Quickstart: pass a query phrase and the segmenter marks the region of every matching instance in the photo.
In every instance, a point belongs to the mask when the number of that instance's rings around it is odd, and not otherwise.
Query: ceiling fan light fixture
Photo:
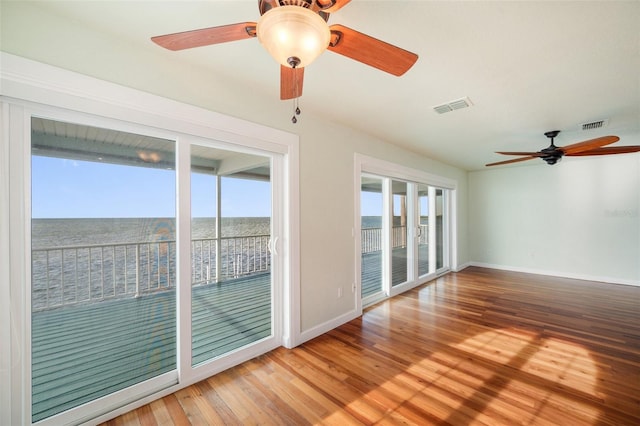
[[[326,50],[330,40],[330,30],[324,19],[318,14],[308,9],[298,6],[279,6],[271,9],[262,15],[257,24],[257,37],[262,45],[276,61],[282,65],[290,67],[292,57],[300,61],[294,67],[305,67],[315,60],[320,54]]]

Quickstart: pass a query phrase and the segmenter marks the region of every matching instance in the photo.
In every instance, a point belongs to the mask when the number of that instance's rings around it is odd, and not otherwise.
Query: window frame
[[[276,346],[292,347],[300,343],[299,276],[299,139],[297,135],[249,122],[82,75],[1,52],[0,57],[3,66],[0,70],[2,139],[0,143],[0,198],[3,202],[0,208],[0,253],[4,254],[0,276],[8,285],[3,285],[0,317],[0,338],[13,343],[1,347],[0,381],[7,384],[0,387],[0,408],[11,424],[31,424],[31,381],[30,224],[31,220],[30,179],[31,144],[30,125],[32,116],[146,134],[176,141],[177,209],[178,233],[189,233],[189,204],[189,151],[189,139],[209,140],[234,149],[274,153],[273,162],[282,166],[282,172],[273,182],[280,192],[278,206],[273,205],[273,215],[281,218],[277,260],[283,283],[279,296],[282,301],[282,316],[273,322],[281,326],[276,338]],[[64,422],[100,421],[125,412],[196,382],[257,355],[257,351],[212,367],[190,370],[190,360],[179,352],[177,370],[145,383],[146,398],[125,389],[118,392],[120,401],[117,405],[104,398],[100,400],[104,409],[98,412],[92,409],[69,418],[63,413],[38,422],[43,425]],[[177,261],[182,267],[181,274],[185,274],[184,265],[191,262],[187,255]],[[178,237],[179,245],[189,244],[189,238]],[[177,303],[183,303],[185,296],[179,290]],[[178,333],[184,332],[184,322],[179,320]],[[177,377],[177,385],[164,386]]]
[[[384,235],[389,233],[389,223],[385,229],[384,224],[389,221],[383,218],[383,239],[385,243],[383,250],[383,264],[388,267],[383,269],[383,294],[373,299],[356,298],[356,310],[361,316],[364,304],[368,305],[377,301],[400,294],[435,278],[451,270],[456,270],[456,212],[455,203],[457,187],[457,181],[433,174],[362,154],[356,153],[354,157],[354,184],[355,192],[354,227],[355,245],[354,258],[355,270],[356,294],[361,294],[361,243],[360,239],[361,231],[361,184],[361,176],[375,176],[383,179],[383,187],[388,188],[383,194],[386,214],[392,214],[389,200],[391,180],[407,182],[407,194],[414,194],[409,198],[407,209],[412,226],[417,212],[417,184],[423,184],[433,188],[443,189],[447,195],[443,200],[443,211],[448,213],[443,238],[447,245],[443,258],[447,261],[442,268],[421,276],[417,276],[417,258],[408,267],[408,273],[413,275],[414,279],[394,286],[390,286],[389,279],[390,262],[388,250],[389,242]],[[412,229],[406,238],[410,241],[416,241],[417,233]]]

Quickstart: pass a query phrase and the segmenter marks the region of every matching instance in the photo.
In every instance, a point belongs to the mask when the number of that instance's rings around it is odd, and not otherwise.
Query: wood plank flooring
[[[452,273],[367,309],[363,316],[292,350],[280,348],[112,420],[106,425],[195,425],[234,424],[287,425],[321,424],[334,425],[380,424],[453,425],[640,425],[640,288],[475,268],[469,268],[459,273]]]

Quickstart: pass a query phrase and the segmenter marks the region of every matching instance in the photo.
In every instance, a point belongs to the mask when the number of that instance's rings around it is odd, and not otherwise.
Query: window
[[[299,285],[298,136],[72,73],[2,53],[3,64],[2,85],[11,91],[11,98],[2,96],[2,137],[0,141],[0,209],[3,259],[0,274],[4,280],[0,333],[11,345],[0,345],[3,370],[2,412],[14,424],[27,424],[37,419],[41,425],[72,424],[96,421],[105,413],[168,388],[177,390],[281,345],[292,347],[300,340],[299,312],[288,304],[298,300]],[[192,264],[191,178],[197,174],[198,153],[189,154],[194,145],[220,150],[231,157],[217,172],[221,179],[251,181],[255,168],[243,161],[257,157],[267,162],[267,191],[271,211],[268,247],[270,284],[269,336],[198,363],[192,361],[192,302],[196,272]],[[74,322],[74,313],[98,309],[111,312],[107,319],[92,313]],[[76,219],[87,219],[95,242],[88,241]],[[131,355],[125,364],[118,354],[144,351],[144,356]],[[76,352],[86,355],[78,363],[67,358]],[[57,387],[46,383],[62,378],[69,381]],[[78,374],[69,374],[58,366],[65,364]],[[46,226],[46,220],[57,220],[59,226]],[[92,327],[100,330],[90,337]]]
[[[273,318],[271,259],[271,169],[269,157],[232,152],[202,145],[191,145],[191,206],[192,308],[191,322],[192,344],[192,365],[201,364],[273,335]],[[228,163],[244,165],[225,173]]]
[[[409,228],[407,203],[408,199],[408,186],[406,182],[391,180],[392,195],[391,202],[392,209],[391,228],[392,232],[391,241],[392,242],[391,249],[391,283],[393,287],[408,281],[409,246],[408,233]]]
[[[424,282],[448,270],[451,249],[449,236],[452,210],[450,206],[452,190],[454,183],[381,161],[362,156],[356,156],[360,172],[359,198],[360,216],[359,224],[360,234],[357,256],[360,266],[361,306],[374,303],[384,297],[395,295]]]
[[[382,255],[383,241],[383,212],[384,208],[383,197],[383,183],[381,178],[374,176],[363,175],[361,179],[360,202],[361,210],[360,214],[361,220],[361,298],[367,298],[382,293],[383,289],[383,259]]]
[[[32,258],[31,293],[32,325],[32,421],[35,422],[176,369],[176,345],[175,142],[131,133],[33,117],[31,141],[32,228],[31,235]]]
[[[282,155],[244,148],[239,151],[212,141],[183,136],[174,140],[116,129],[99,127],[37,117],[31,119],[31,326],[31,422],[77,419],[123,403],[136,394],[138,398],[202,375],[210,375],[237,359],[258,355],[280,345],[283,304],[275,298],[283,296],[282,257],[274,258],[283,221],[273,212],[282,211],[282,198],[274,188],[274,179],[282,183]],[[177,186],[180,181],[189,183],[189,191],[182,191],[182,198],[190,199],[191,221],[179,230],[177,208],[181,200]],[[187,146],[192,151],[185,168],[176,162],[178,146]],[[177,363],[186,356],[191,361],[185,366]],[[179,261],[189,255],[190,263]]]

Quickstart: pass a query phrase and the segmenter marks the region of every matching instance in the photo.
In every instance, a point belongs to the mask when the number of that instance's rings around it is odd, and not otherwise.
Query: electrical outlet
[[[337,297],[340,298],[342,297],[342,287],[338,287],[338,290]]]

